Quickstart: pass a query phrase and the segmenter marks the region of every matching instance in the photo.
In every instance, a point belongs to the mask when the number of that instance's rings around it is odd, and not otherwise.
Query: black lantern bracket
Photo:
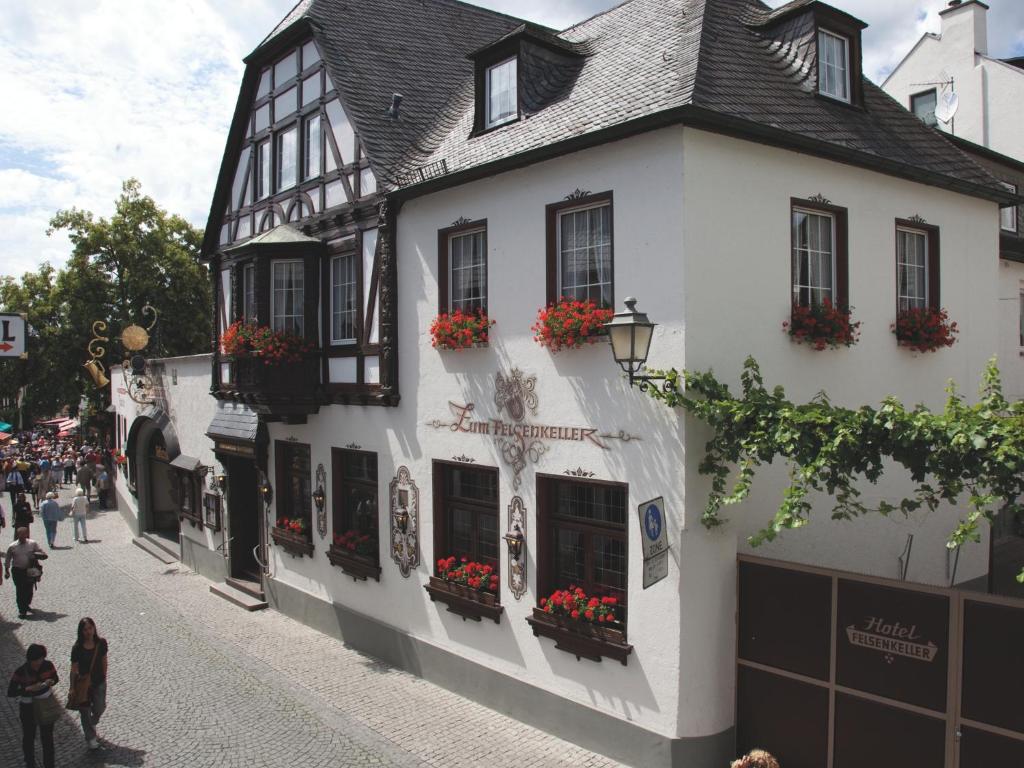
[[[674,393],[677,389],[675,379],[662,375],[656,376],[640,372],[645,368],[654,329],[657,325],[651,322],[646,314],[636,309],[637,299],[633,297],[627,297],[624,301],[626,309],[615,314],[605,327],[608,331],[615,361],[627,375],[630,386],[636,386],[641,392],[645,392],[657,382],[662,382],[660,388],[666,393]]]

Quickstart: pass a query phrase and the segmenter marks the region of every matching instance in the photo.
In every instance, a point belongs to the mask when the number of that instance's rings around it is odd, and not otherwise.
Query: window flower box
[[[488,346],[490,328],[497,323],[482,310],[473,313],[465,313],[460,309],[450,314],[442,313],[433,320],[430,327],[432,345],[435,349],[450,350],[459,350],[475,347]]]
[[[277,366],[287,363],[301,363],[309,353],[313,351],[313,345],[304,338],[290,333],[272,330],[269,326],[261,326],[254,323],[247,323],[239,320],[231,324],[221,336],[221,345],[225,355],[236,360],[247,359],[254,360],[265,366]]]
[[[607,336],[604,325],[612,320],[613,310],[600,308],[592,301],[571,300],[563,298],[559,302],[539,310],[536,323],[532,327],[535,341],[552,352],[557,352],[563,349],[576,349],[594,343]]]
[[[896,337],[899,345],[920,352],[934,352],[941,348],[953,346],[959,331],[957,322],[950,322],[947,310],[926,307],[901,310],[898,314],[896,322],[891,325],[890,329]]]
[[[358,531],[351,530],[342,535],[334,534],[332,546],[327,550],[327,556],[331,563],[340,568],[354,579],[366,580],[371,577],[380,582],[381,568],[376,556],[379,544],[377,538],[368,534],[360,535]]]
[[[428,585],[424,587],[432,601],[446,603],[448,612],[461,616],[464,620],[469,619],[480,622],[484,617],[499,623],[504,608],[498,603],[496,594],[472,588],[431,575]]]
[[[806,306],[795,304],[792,307],[790,320],[783,323],[783,329],[795,343],[811,345],[816,351],[821,351],[828,347],[836,350],[839,346],[851,347],[859,341],[861,323],[850,320],[852,308],[834,306],[830,299],[824,299],[821,304]]]
[[[287,518],[282,518],[277,521],[277,525],[271,528],[271,536],[275,544],[282,548],[294,557],[300,557],[304,555],[313,556],[314,546],[308,536],[305,520],[297,519],[291,520]]]
[[[532,616],[526,618],[535,636],[548,638],[554,640],[556,648],[576,656],[577,660],[584,658],[597,662],[601,661],[603,657],[618,661],[625,666],[634,647],[625,641],[625,630],[618,625],[588,622],[545,611],[543,608],[535,607]]]

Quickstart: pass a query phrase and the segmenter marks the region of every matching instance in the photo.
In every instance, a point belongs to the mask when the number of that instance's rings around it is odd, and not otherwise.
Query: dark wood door
[[[260,582],[260,568],[255,552],[261,543],[261,528],[263,524],[263,515],[258,490],[257,474],[254,462],[248,459],[234,458],[228,460],[228,498],[227,502],[229,521],[231,576]]]

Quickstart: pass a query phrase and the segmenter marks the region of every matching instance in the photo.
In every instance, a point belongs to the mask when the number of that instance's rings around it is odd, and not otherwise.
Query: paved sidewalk
[[[70,664],[68,659],[79,617],[89,614],[110,642],[109,709],[98,727],[105,749],[88,752],[74,712],[56,725],[57,766],[145,766],[155,768],[317,768],[357,766],[433,767],[472,766],[502,767],[617,766],[613,761],[546,734],[348,648],[337,641],[270,610],[250,614],[209,593],[209,582],[180,565],[167,566],[131,544],[130,532],[117,511],[93,512],[87,525],[95,543],[74,545],[70,521],[63,522],[34,601],[35,614],[24,620],[17,619],[12,583],[0,586],[0,673],[4,687],[32,641],[46,644],[62,678],[58,693],[66,695]],[[0,705],[0,766],[22,766],[16,701],[4,698]],[[32,526],[32,538],[45,543],[41,521]],[[0,533],[5,548],[12,535],[8,527]]]

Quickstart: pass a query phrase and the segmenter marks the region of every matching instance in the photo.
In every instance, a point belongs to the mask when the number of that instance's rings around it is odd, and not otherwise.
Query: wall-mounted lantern
[[[521,599],[527,588],[527,564],[525,556],[526,539],[525,535],[526,521],[526,510],[522,498],[514,495],[508,508],[508,531],[504,537],[508,550],[509,577],[508,581],[509,589],[517,600]]]
[[[227,484],[227,478],[225,474],[221,473],[222,474],[218,474],[214,477],[214,481],[217,489],[222,493],[226,490]]]
[[[327,526],[325,506],[326,506],[326,486],[327,482],[326,471],[322,463],[317,466],[315,474],[316,486],[312,494],[312,499],[316,507],[317,513],[316,521],[317,525],[317,530],[321,538],[326,538],[327,532]]]
[[[512,531],[508,533],[503,537],[507,544],[509,555],[513,560],[518,560],[521,558],[525,539],[520,527],[517,524]]]
[[[263,500],[265,505],[269,508],[273,498],[273,489],[268,480],[265,479],[259,486],[259,491]]]
[[[608,330],[614,359],[628,376],[630,386],[636,385],[640,391],[646,391],[652,381],[664,381],[663,388],[667,392],[675,389],[674,385],[663,376],[642,375],[638,373],[644,368],[647,359],[655,325],[648,318],[647,314],[636,310],[637,299],[628,296],[624,302],[627,310],[615,314],[605,326]]]

